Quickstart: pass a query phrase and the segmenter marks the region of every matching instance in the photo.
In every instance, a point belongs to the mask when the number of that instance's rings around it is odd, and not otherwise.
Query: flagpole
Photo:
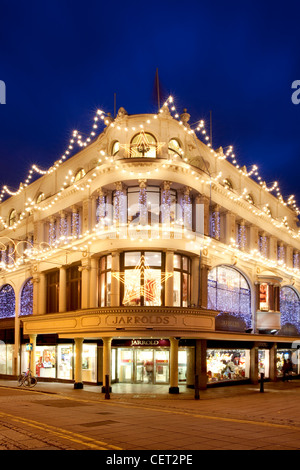
[[[158,107],[158,113],[160,109],[160,101],[159,86],[159,82],[158,69],[156,69],[156,83],[157,91]]]

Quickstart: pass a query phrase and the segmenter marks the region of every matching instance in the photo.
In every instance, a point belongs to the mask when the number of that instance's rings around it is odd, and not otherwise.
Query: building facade
[[[292,359],[295,376],[299,374],[297,346],[300,342],[300,289],[298,213],[293,200],[285,202],[280,195],[274,196],[265,183],[252,178],[256,168],[249,172],[236,164],[231,148],[213,150],[201,123],[194,131],[190,126],[188,112],[174,116],[172,103],[168,100],[157,114],[129,115],[122,107],[115,118],[100,111],[95,119],[94,129],[103,121],[104,129],[97,137],[94,130],[86,141],[75,131],[68,151],[46,172],[33,167],[25,183],[6,200],[2,191],[0,207],[0,324],[1,376],[15,376],[28,367],[42,380],[69,381],[78,389],[85,383],[105,384],[107,375],[113,390],[113,383],[140,383],[169,384],[169,393],[178,393],[180,384],[193,388],[197,375],[201,389],[214,384],[242,381],[257,382],[262,371],[270,381],[280,376],[284,358]],[[75,143],[80,144],[81,150],[67,158]],[[35,170],[42,174],[34,181],[30,181]],[[196,130],[206,139],[205,143],[198,137]]]

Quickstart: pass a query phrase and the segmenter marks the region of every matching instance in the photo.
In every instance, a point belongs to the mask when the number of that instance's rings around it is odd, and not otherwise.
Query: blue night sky
[[[300,51],[299,4],[295,1],[286,2],[230,1],[187,1],[117,2],[91,1],[82,2],[58,0],[47,2],[2,0],[0,4],[0,79],[6,83],[7,105],[0,105],[0,189],[4,183],[14,190],[25,179],[32,163],[46,169],[65,152],[73,129],[89,133],[96,109],[114,113],[114,92],[117,99],[117,110],[121,105],[131,114],[158,111],[153,98],[153,90],[156,68],[166,97],[170,94],[174,97],[176,107],[180,112],[186,107],[191,115],[191,124],[203,118],[209,132],[209,114],[212,110],[212,125],[213,147],[233,145],[239,165],[257,164],[262,177],[269,185],[277,179],[284,197],[294,194],[300,207],[300,188],[298,182],[300,170],[300,106],[292,103],[292,82],[300,79]]]

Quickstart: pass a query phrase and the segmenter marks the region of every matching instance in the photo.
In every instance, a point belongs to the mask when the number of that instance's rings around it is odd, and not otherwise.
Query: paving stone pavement
[[[193,390],[180,387],[180,395],[169,395],[167,386],[137,386],[118,384],[114,385],[108,401],[99,386],[85,385],[83,390],[74,390],[73,385],[64,383],[39,382],[33,390],[19,391],[15,381],[1,380],[0,385],[0,450],[86,450],[90,449],[155,450],[165,450],[174,449],[185,451],[190,449],[199,450],[300,450],[300,410],[298,405],[300,393],[300,381],[265,383],[264,393],[260,393],[260,385],[243,385],[211,388],[200,392],[200,400],[195,400]],[[44,430],[40,424],[44,422]]]

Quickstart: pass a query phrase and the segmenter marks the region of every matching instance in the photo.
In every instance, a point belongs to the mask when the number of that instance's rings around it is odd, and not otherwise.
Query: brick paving
[[[212,388],[200,392],[200,400],[194,400],[194,391],[180,386],[180,395],[168,395],[168,387],[147,385],[137,386],[115,385],[108,401],[101,392],[101,387],[86,385],[83,390],[75,390],[71,384],[39,382],[34,390],[18,390],[15,381],[2,381],[0,383],[0,450],[22,450],[26,449],[47,450],[86,450],[100,448],[111,450],[116,447],[126,450],[280,450],[300,450],[300,410],[298,405],[300,394],[300,381],[295,380],[289,383],[265,383],[265,393],[260,393],[258,385],[243,385]],[[13,417],[21,418],[14,421]]]

